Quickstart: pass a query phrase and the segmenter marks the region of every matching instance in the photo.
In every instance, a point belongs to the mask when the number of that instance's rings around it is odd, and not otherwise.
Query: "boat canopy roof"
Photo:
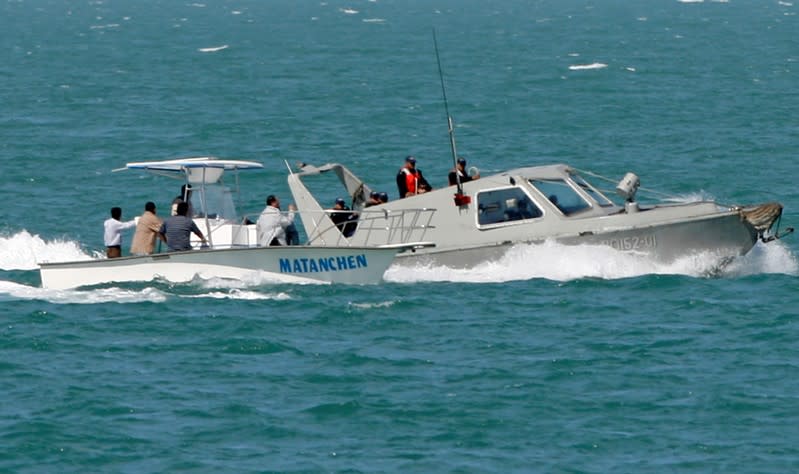
[[[127,163],[125,169],[134,169],[143,170],[178,178],[185,179],[191,183],[215,183],[220,179],[225,170],[242,170],[263,169],[263,164],[251,161],[219,159],[215,157],[191,157],[171,160]]]
[[[572,173],[574,172],[573,168],[565,164],[558,163],[556,164],[526,167],[511,169],[502,173],[502,175],[521,176],[534,179],[556,179]]]

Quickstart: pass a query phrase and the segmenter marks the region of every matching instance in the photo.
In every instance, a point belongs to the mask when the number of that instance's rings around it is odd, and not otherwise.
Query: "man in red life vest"
[[[400,198],[408,197],[424,193],[433,189],[423,176],[420,170],[416,169],[416,160],[412,155],[405,158],[405,164],[398,172],[396,179]]]

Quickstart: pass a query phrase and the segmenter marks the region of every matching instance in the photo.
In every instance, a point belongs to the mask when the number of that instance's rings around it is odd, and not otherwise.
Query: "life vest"
[[[400,171],[405,175],[406,189],[408,193],[416,194],[417,190],[418,170],[413,170],[412,172],[409,168],[405,167]]]

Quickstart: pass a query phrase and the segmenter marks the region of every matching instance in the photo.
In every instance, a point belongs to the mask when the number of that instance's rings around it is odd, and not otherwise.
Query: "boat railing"
[[[308,236],[308,245],[314,245],[377,246],[402,244],[425,241],[427,231],[432,228],[432,219],[436,209],[425,208],[393,210],[389,209],[375,209],[366,208],[355,211],[320,211],[316,212],[310,222],[314,225],[309,228],[307,216],[303,220]],[[331,220],[319,218],[324,214],[331,216],[335,214],[352,215],[352,219],[343,221],[338,224],[331,224]]]
[[[322,246],[380,246],[405,244],[415,242],[424,242],[428,229],[433,228],[432,221],[435,210],[427,208],[394,210],[365,208],[357,211],[339,211],[331,210],[309,211],[295,211],[295,227],[304,227],[305,233],[299,245]],[[233,226],[231,235],[235,246],[258,246],[257,233],[255,229],[259,214],[245,216],[245,222],[250,222],[254,224]],[[353,217],[348,220],[344,220],[337,225],[330,219],[335,213]],[[214,246],[219,245],[214,241]],[[284,211],[284,215],[289,213]]]

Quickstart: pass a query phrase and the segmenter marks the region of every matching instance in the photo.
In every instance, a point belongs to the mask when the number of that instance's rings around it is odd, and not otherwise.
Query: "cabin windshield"
[[[591,204],[588,202],[578,193],[563,179],[553,179],[549,180],[533,179],[528,179],[529,183],[536,188],[565,215],[571,215],[590,208]]]
[[[597,190],[579,175],[573,173],[569,175],[575,183],[583,190],[588,194],[602,206],[610,206],[615,205],[609,199]]]
[[[199,189],[195,188],[195,192],[191,200],[197,217],[206,217],[214,219],[237,220],[237,214],[232,192],[228,187],[217,183],[212,184],[206,184]],[[207,210],[204,206],[207,206]]]

